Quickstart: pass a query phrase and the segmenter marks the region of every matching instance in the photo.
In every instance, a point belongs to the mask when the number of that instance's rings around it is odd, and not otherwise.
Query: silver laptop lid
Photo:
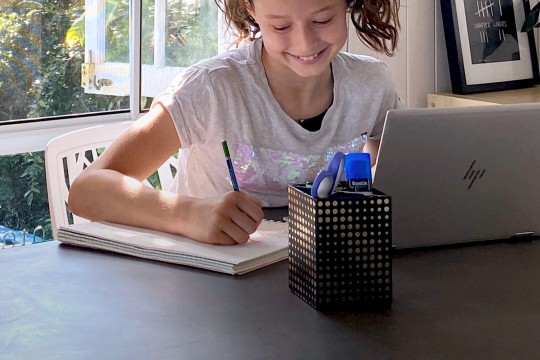
[[[392,199],[393,243],[399,248],[446,244],[504,238],[508,238],[517,234],[540,231],[540,104],[523,104],[457,108],[414,109],[394,110],[388,112],[378,157],[378,162],[374,177],[374,187],[390,195]]]

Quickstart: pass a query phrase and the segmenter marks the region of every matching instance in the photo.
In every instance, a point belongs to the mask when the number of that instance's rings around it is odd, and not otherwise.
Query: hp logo
[[[475,169],[476,160],[473,160],[463,179],[463,180],[470,181],[468,186],[467,189],[470,189],[475,181],[478,179],[482,178],[484,175],[486,170],[484,169]]]

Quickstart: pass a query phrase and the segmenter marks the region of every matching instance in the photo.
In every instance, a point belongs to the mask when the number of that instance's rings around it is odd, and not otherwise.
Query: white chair
[[[114,139],[129,126],[131,122],[118,123],[94,126],[64,134],[49,141],[45,150],[45,164],[47,188],[53,238],[57,238],[57,232],[60,226],[68,224],[90,222],[88,220],[72,214],[68,207],[68,196],[70,187],[74,180],[87,166],[93,162]],[[177,166],[177,161],[176,157],[170,157],[157,171],[162,189],[169,189],[173,181]],[[149,182],[145,181],[145,185],[152,186]]]

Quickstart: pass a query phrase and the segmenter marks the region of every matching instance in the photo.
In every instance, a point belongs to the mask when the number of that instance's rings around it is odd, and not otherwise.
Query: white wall
[[[439,92],[451,92],[451,87],[449,71],[440,6],[440,0],[401,0],[400,13],[401,30],[397,53],[392,57],[388,57],[384,54],[376,53],[362,44],[356,35],[352,24],[350,25],[348,51],[355,53],[370,55],[385,61],[393,73],[395,83],[399,95],[408,107],[427,107],[427,102],[426,98],[428,93]],[[540,30],[536,29],[535,34],[537,42],[537,51],[540,58],[539,34]],[[540,1],[540,0],[531,0],[531,7]]]

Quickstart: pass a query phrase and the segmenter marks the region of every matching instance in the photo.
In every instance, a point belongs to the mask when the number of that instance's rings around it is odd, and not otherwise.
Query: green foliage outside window
[[[35,153],[29,153],[12,156],[5,156],[0,159],[0,224],[12,229],[26,230],[30,233],[38,226],[42,226],[45,234],[49,237],[51,236],[50,226],[51,227],[48,209],[47,195],[44,182],[44,155],[42,151]]]
[[[168,66],[180,66],[185,67],[190,65],[205,58],[211,57],[217,53],[218,36],[217,19],[218,10],[214,0],[202,0],[198,2],[187,2],[180,0],[169,0],[167,10],[166,64]]]
[[[41,5],[34,3],[25,4],[23,9],[19,4],[13,3],[11,8],[7,3],[0,8],[0,99],[2,99],[2,106],[0,106],[0,121],[27,117],[31,101],[26,101],[28,93],[39,74],[41,59],[41,49],[39,45],[41,41],[41,35],[33,24],[41,23]]]
[[[80,71],[84,58],[84,0],[0,0],[0,100],[0,122],[5,121],[87,113],[129,108],[129,97],[123,97],[86,94],[80,84]],[[0,224],[11,228],[31,230],[39,225],[45,227],[49,235],[50,222],[47,201],[43,152],[0,157]],[[213,0],[201,0],[196,3],[200,10],[179,0],[173,0],[168,3],[166,62],[167,66],[187,66],[203,58],[214,55],[217,51],[217,11]],[[127,62],[128,36],[127,0],[107,0],[107,13],[106,38],[110,59]],[[154,4],[153,0],[143,0],[143,64],[153,63],[153,29]]]
[[[127,0],[106,0],[106,33],[105,37],[106,45],[106,61],[111,62],[120,62],[125,63],[129,62],[129,29],[127,20],[129,16],[129,4]],[[154,44],[153,37],[155,8],[153,0],[142,0],[142,33],[141,58],[142,64],[154,64],[154,51],[153,53]]]

